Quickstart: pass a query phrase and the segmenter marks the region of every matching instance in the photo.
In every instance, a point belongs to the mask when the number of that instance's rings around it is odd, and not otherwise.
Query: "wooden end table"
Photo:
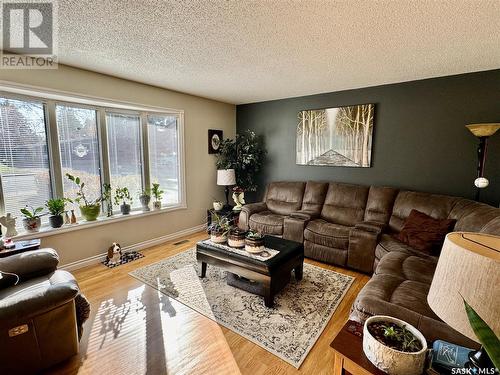
[[[0,258],[2,258],[20,253],[27,251],[36,250],[40,248],[41,243],[40,239],[34,239],[32,240],[16,241],[15,243],[15,247],[10,249],[1,249],[0,252]]]
[[[334,351],[334,375],[350,374],[357,375],[386,375],[386,373],[380,370],[373,365],[364,354],[362,346],[362,331],[363,325],[354,321],[348,321],[335,338],[330,345]]]

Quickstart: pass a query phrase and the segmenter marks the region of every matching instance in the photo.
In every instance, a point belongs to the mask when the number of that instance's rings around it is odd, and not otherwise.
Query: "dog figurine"
[[[109,248],[107,254],[107,259],[109,263],[115,263],[113,264],[119,263],[122,257],[122,252],[120,244],[119,244],[115,242]]]

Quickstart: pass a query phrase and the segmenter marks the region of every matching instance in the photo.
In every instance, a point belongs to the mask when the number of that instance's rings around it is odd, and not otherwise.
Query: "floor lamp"
[[[477,173],[477,177],[474,182],[476,188],[475,200],[479,202],[480,193],[481,189],[486,188],[489,184],[488,179],[484,177],[484,171],[486,159],[487,147],[488,138],[494,134],[500,127],[500,123],[479,123],[475,124],[470,124],[465,126],[471,131],[473,135],[479,138],[479,144],[477,149],[478,161]]]

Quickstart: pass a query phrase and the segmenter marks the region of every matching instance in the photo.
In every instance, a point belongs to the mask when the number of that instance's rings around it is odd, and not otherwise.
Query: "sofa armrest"
[[[56,270],[59,262],[59,257],[55,250],[48,248],[45,249],[33,250],[9,256],[4,258],[0,258],[0,271],[13,273],[19,276],[21,282],[36,277],[46,275]]]
[[[259,202],[257,203],[253,203],[244,205],[241,210],[238,223],[238,227],[241,229],[246,231],[249,230],[249,222],[250,216],[254,214],[262,211],[267,210],[267,206],[265,202]]]
[[[309,218],[305,219],[297,217],[288,216],[284,218],[283,229],[283,238],[289,240],[301,243],[303,243],[304,239],[304,231],[310,219]]]
[[[56,270],[52,274],[38,277],[8,288],[3,289],[1,293],[0,304],[0,321],[27,319],[36,316],[60,306],[72,300],[79,292],[79,288],[75,279],[69,272],[61,270]]]
[[[371,273],[373,270],[373,266],[375,259],[375,250],[382,232],[385,227],[385,224],[377,222],[366,221],[359,223],[354,227],[351,230],[349,234],[349,243],[347,261],[347,266],[365,273]]]
[[[299,210],[293,212],[289,215],[290,217],[304,220],[308,220],[308,221],[319,217],[319,213],[312,210]]]

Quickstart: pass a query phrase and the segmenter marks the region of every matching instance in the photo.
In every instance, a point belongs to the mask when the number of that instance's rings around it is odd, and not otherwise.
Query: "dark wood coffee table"
[[[206,277],[207,264],[220,267],[229,272],[227,279],[233,281],[229,284],[263,296],[266,307],[272,307],[275,294],[282,290],[289,282],[291,271],[294,270],[296,280],[301,280],[303,273],[304,250],[302,244],[297,242],[287,240],[267,235],[264,239],[266,247],[279,251],[279,253],[267,261],[262,261],[228,251],[224,249],[201,242],[196,245],[196,255],[198,263],[201,265],[201,278]]]

